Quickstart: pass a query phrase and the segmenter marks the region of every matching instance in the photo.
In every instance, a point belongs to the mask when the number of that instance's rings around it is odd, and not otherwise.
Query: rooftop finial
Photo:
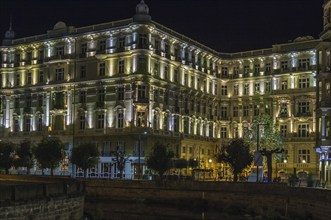
[[[149,8],[145,2],[143,1],[145,0],[141,0],[139,4],[136,7],[136,13],[133,18],[134,21],[137,22],[147,22],[151,20],[151,16],[149,14]]]
[[[12,31],[12,14],[10,17],[10,23],[9,30]]]

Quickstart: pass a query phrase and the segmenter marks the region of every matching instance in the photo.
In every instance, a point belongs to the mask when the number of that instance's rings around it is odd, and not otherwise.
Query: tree
[[[34,154],[42,169],[42,173],[44,176],[44,169],[46,168],[50,168],[51,170],[51,174],[53,177],[53,172],[55,168],[59,166],[61,161],[63,160],[64,154],[63,155],[64,145],[59,138],[52,137],[44,137],[37,145],[34,149]]]
[[[259,151],[264,157],[265,155],[267,160],[268,174],[268,182],[272,182],[272,163],[273,155],[275,156],[274,159],[276,159],[284,151],[283,146],[283,142],[282,137],[276,124],[275,125],[271,116],[267,114],[263,114],[257,117],[256,117],[254,121],[251,126],[245,132],[244,138],[246,143],[250,145],[252,149],[257,149],[257,140],[259,140]]]
[[[120,172],[120,179],[124,178],[123,177],[123,172],[125,167],[126,161],[130,158],[125,156],[125,151],[121,150],[120,146],[119,148],[118,146],[115,152],[115,158],[113,159],[117,167],[117,168]],[[139,171],[140,173],[140,170]]]
[[[14,145],[12,142],[0,141],[0,168],[5,169],[5,173],[8,174],[9,174],[9,169],[13,166],[14,156]]]
[[[33,150],[33,146],[30,140],[25,140],[20,143],[16,150],[16,156],[14,163],[16,168],[19,167],[26,167],[27,169],[27,174],[30,174],[30,170],[33,166],[34,165]]]
[[[99,158],[99,154],[100,156],[98,149],[96,145],[92,143],[84,143],[72,149],[72,154],[70,159],[72,163],[83,169],[84,173],[84,177],[86,178],[86,173],[87,169],[94,167],[98,164]]]
[[[237,182],[239,174],[252,163],[253,159],[253,157],[251,153],[250,152],[249,145],[245,143],[243,139],[233,139],[229,144],[224,146],[221,150],[216,156],[216,158],[217,162],[222,163],[228,163],[230,166],[232,170],[234,177],[234,181]]]
[[[170,161],[174,154],[173,152],[167,149],[167,146],[162,143],[158,142],[153,146],[152,151],[147,159],[147,166],[151,169],[158,173],[161,179],[163,179],[163,176],[166,171],[169,170],[170,166]]]

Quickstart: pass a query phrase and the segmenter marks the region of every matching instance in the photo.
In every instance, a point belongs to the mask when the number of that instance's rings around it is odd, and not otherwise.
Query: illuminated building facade
[[[83,142],[95,142],[102,154],[98,167],[90,171],[90,176],[115,177],[117,172],[111,152],[119,148],[129,156],[125,169],[125,178],[135,178],[139,163],[144,164],[145,156],[156,141],[161,141],[173,148],[176,157],[198,160],[200,169],[218,169],[219,178],[227,174],[212,161],[217,149],[232,138],[242,137],[246,127],[253,123],[255,116],[264,113],[271,114],[278,125],[285,141],[286,157],[276,163],[275,168],[279,174],[292,173],[318,173],[318,157],[315,151],[316,120],[315,111],[316,101],[317,47],[323,45],[323,40],[306,37],[298,38],[290,43],[275,45],[271,48],[237,53],[220,53],[151,20],[148,7],[143,1],[136,7],[136,15],[130,19],[77,28],[58,22],[47,34],[18,39],[14,39],[14,33],[10,28],[1,47],[0,72],[1,100],[0,111],[1,138],[18,142],[27,138],[37,142],[45,135],[59,136],[65,144],[68,155],[71,148]],[[69,172],[73,170],[70,165],[59,168],[59,172]]]

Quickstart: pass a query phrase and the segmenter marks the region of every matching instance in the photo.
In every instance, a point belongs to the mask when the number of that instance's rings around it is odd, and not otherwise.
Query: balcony
[[[297,117],[311,117],[312,115],[312,113],[310,112],[299,112],[294,116]]]
[[[289,116],[288,112],[282,112],[280,113],[279,113],[278,117],[281,118],[288,118]]]

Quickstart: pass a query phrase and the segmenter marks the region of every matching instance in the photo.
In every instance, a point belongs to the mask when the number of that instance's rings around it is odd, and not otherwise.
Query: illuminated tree
[[[255,151],[257,149],[257,145],[259,142],[259,151],[262,155],[266,157],[267,161],[268,173],[268,182],[272,182],[272,158],[277,159],[283,151],[283,142],[282,137],[276,124],[275,125],[271,116],[267,114],[262,114],[254,119],[253,123],[244,132],[244,136],[245,142],[251,146],[252,151]]]
[[[120,179],[124,178],[123,177],[123,172],[125,167],[126,161],[127,161],[129,157],[127,156],[125,156],[125,151],[121,150],[120,146],[119,148],[118,146],[115,152],[115,158],[113,160],[115,163],[117,168],[120,172]]]
[[[53,177],[53,172],[55,168],[59,166],[61,161],[63,160],[64,154],[63,155],[64,145],[59,138],[52,137],[44,137],[37,145],[34,149],[34,154],[42,169],[42,173],[44,176],[44,169],[46,168],[50,168],[51,170],[51,174]]]
[[[168,150],[167,146],[160,142],[158,142],[153,146],[151,154],[148,156],[147,161],[147,166],[151,169],[158,173],[161,179],[163,179],[163,176],[166,171],[168,171],[171,166],[170,162],[172,157],[174,156],[174,153],[172,151]]]
[[[224,146],[221,150],[216,156],[216,158],[217,162],[222,163],[226,163],[230,166],[234,176],[234,182],[238,182],[238,175],[253,162],[253,157],[250,151],[249,144],[245,143],[243,139],[233,139],[229,144]]]
[[[72,163],[83,169],[84,173],[84,177],[86,177],[86,173],[87,169],[89,169],[95,167],[99,160],[99,152],[97,147],[96,144],[90,143],[84,143],[72,149],[72,154],[70,159]]]

